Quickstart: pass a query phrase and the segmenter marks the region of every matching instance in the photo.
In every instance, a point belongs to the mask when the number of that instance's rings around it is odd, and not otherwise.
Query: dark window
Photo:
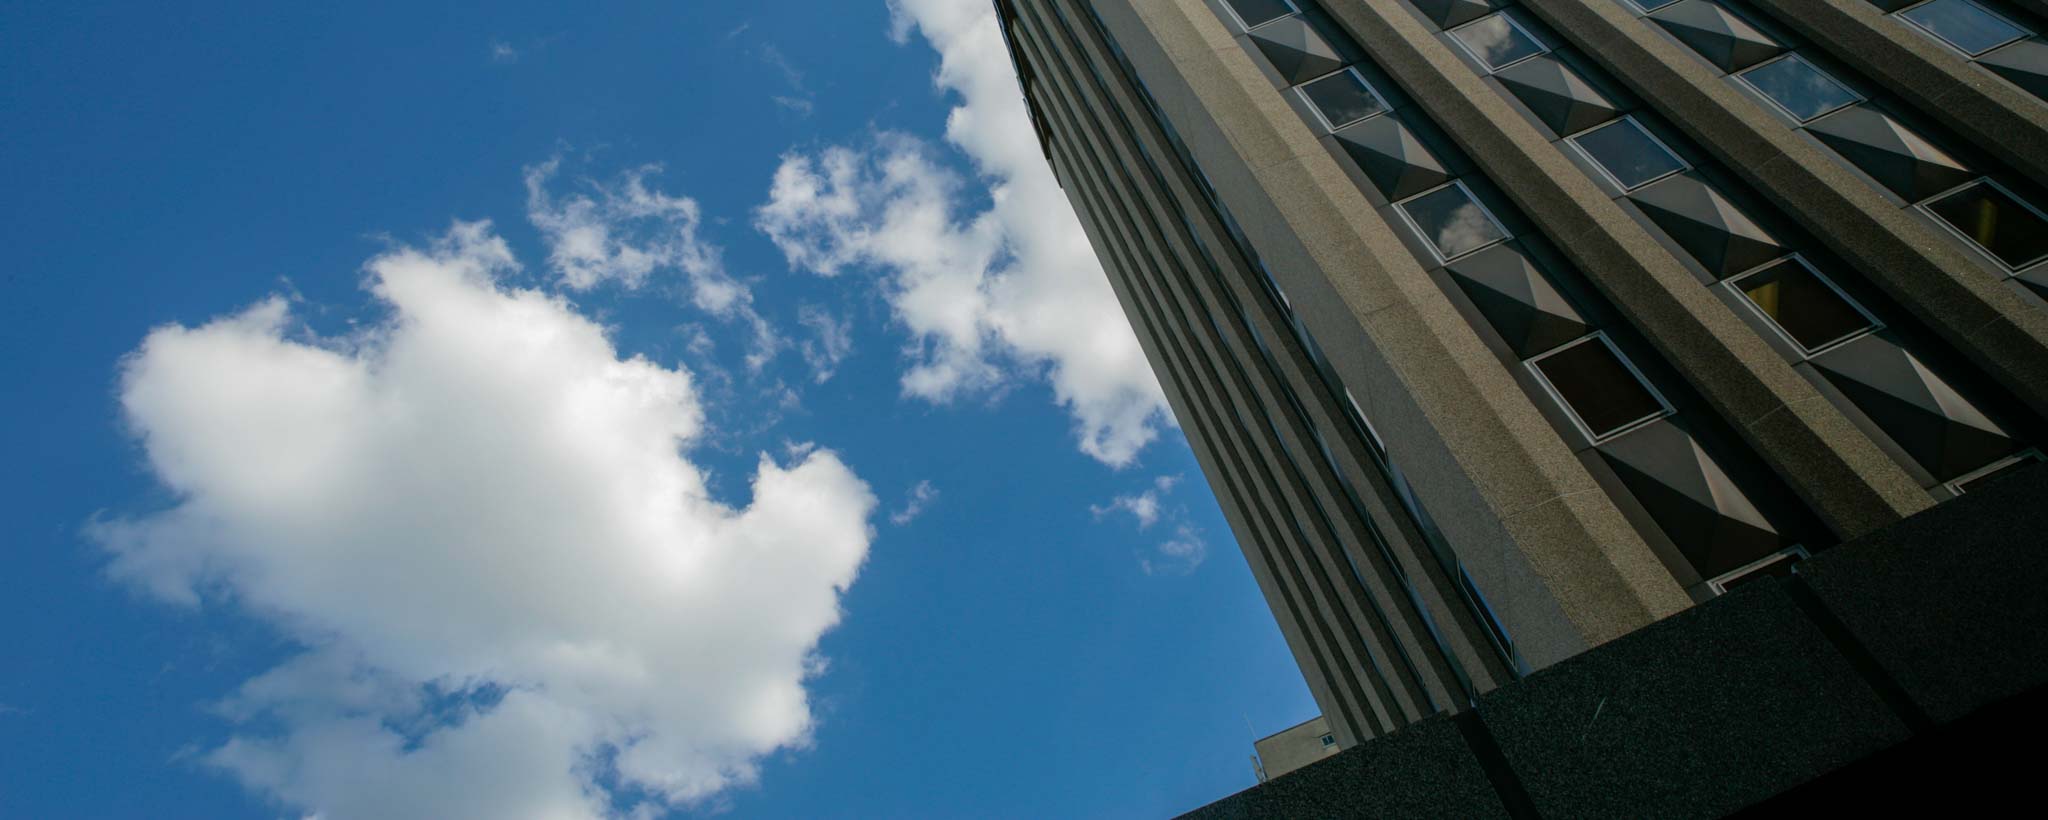
[[[1294,13],[1296,9],[1286,0],[1227,0],[1228,4],[1248,29]]]
[[[1806,557],[1803,550],[1796,547],[1765,559],[1751,566],[1737,570],[1712,582],[1711,586],[1722,594],[1752,582],[1768,578],[1787,578],[1793,576],[1795,566]]]
[[[1303,95],[1316,109],[1330,128],[1334,129],[1386,111],[1387,107],[1355,71],[1348,69],[1303,85],[1300,90]]]
[[[1947,43],[1972,56],[1980,55],[1994,48],[2025,37],[2026,31],[1968,0],[1934,0],[1900,14]]]
[[[1860,96],[1797,55],[1790,56],[1752,69],[1741,75],[1749,85],[1772,100],[1800,121],[1805,122],[1860,100]]]
[[[1647,419],[1663,415],[1667,409],[1610,345],[1597,335],[1535,361],[1534,366],[1596,439],[1606,437]]]
[[[1625,118],[1573,137],[1572,141],[1605,170],[1625,190],[1631,190],[1684,169],[1686,165],[1649,134],[1634,120]]]
[[[1787,258],[1738,281],[1737,288],[1761,312],[1768,317],[1809,354],[1872,327],[1873,323],[1846,298],[1804,264]]]
[[[1452,34],[1478,59],[1490,69],[1498,70],[1518,61],[1548,51],[1545,47],[1511,21],[1505,13],[1498,13],[1453,30]]]
[[[1473,199],[1462,185],[1452,184],[1404,202],[1399,206],[1443,259],[1449,260],[1510,237]]]
[[[1654,11],[1677,2],[1679,0],[1633,0],[1634,4],[1646,12]]]
[[[2004,191],[1982,180],[1929,203],[1926,207],[1966,237],[1992,254],[2008,266],[2017,269],[2048,256],[2048,221]]]
[[[1336,742],[1332,734],[1326,734],[1321,737],[1322,745],[1326,747],[1333,746],[1337,743]]]

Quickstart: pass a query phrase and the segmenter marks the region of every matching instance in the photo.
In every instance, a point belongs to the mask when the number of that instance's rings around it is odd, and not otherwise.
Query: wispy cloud
[[[806,304],[799,309],[798,322],[813,334],[800,343],[799,352],[812,370],[815,382],[824,383],[834,375],[839,364],[851,354],[853,346],[851,318],[836,318],[822,307]]]
[[[489,52],[492,62],[502,64],[509,64],[517,62],[522,56],[521,52],[510,43],[503,40],[493,39],[489,45]]]
[[[893,524],[901,526],[909,524],[923,513],[938,498],[939,493],[929,480],[921,480],[908,491],[903,507],[891,513],[890,519]]]
[[[1165,520],[1172,524],[1173,532],[1166,540],[1158,544],[1154,553],[1140,555],[1140,566],[1148,574],[1184,574],[1198,567],[1206,557],[1207,547],[1201,531],[1190,523],[1184,506],[1169,504],[1167,500],[1183,478],[1178,474],[1156,476],[1149,487],[1140,492],[1114,496],[1109,503],[1089,506],[1091,513],[1099,521],[1118,513],[1126,513],[1132,517],[1138,530],[1144,531]]]

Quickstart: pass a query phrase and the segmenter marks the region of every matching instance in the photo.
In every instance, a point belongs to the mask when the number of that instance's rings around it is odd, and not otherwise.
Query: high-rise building
[[[1338,745],[1349,747],[1444,712],[1460,713],[1497,688],[1965,494],[2035,460],[2048,429],[2048,44],[2041,0],[996,0],[1038,138],[1097,250]]]

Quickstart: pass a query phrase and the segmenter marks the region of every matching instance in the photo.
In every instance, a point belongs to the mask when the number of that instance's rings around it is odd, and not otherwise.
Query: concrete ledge
[[[1370,817],[1429,818],[1491,818],[1511,816],[1496,795],[1478,761],[1451,718],[1438,715],[1379,740],[1354,748],[1185,815],[1196,820],[1232,820],[1273,817],[1302,818]]]
[[[2048,598],[2042,581],[2048,578],[2048,467],[2039,466],[2005,477],[1940,507],[1937,515],[1920,516],[1809,561],[1800,572],[1823,603],[1930,719],[1950,722],[1985,705],[2048,682]]]

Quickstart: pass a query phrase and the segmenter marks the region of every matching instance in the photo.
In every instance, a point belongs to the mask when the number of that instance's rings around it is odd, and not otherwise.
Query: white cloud
[[[1207,546],[1200,531],[1190,525],[1182,524],[1176,528],[1175,535],[1159,545],[1156,555],[1141,558],[1141,566],[1147,574],[1172,574],[1183,575],[1191,572],[1202,564],[1206,558]]]
[[[548,245],[550,265],[563,286],[575,291],[586,291],[608,281],[630,290],[645,287],[656,273],[679,272],[686,281],[690,300],[699,309],[746,326],[754,340],[745,360],[750,370],[759,372],[785,344],[776,329],[754,309],[752,291],[725,271],[721,248],[699,236],[703,221],[698,203],[691,198],[666,194],[648,187],[647,178],[659,172],[659,166],[648,165],[626,171],[610,184],[585,180],[588,191],[557,197],[547,190],[561,163],[559,157],[524,169],[528,217]]]
[[[929,480],[921,480],[907,492],[904,506],[890,515],[891,522],[898,526],[907,525],[921,515],[937,498],[939,493]]]
[[[1058,400],[1074,415],[1081,450],[1111,465],[1127,465],[1170,419],[1161,390],[1078,222],[1037,146],[990,5],[952,0],[891,0],[895,37],[903,42],[914,29],[942,56],[936,84],[960,96],[948,119],[947,140],[971,159],[988,188],[989,206],[975,213],[966,183],[937,160],[927,146],[900,134],[883,134],[861,150],[838,147],[786,156],[755,223],[777,243],[792,266],[830,277],[854,266],[886,270],[885,292],[896,316],[916,337],[911,366],[902,381],[906,393],[937,402],[995,387],[1005,379],[1005,363],[1045,372]]]
[[[1207,548],[1200,531],[1189,522],[1186,508],[1168,505],[1165,500],[1181,482],[1182,477],[1176,474],[1156,476],[1150,487],[1140,492],[1114,496],[1108,504],[1090,505],[1090,511],[1098,521],[1120,512],[1130,514],[1139,530],[1144,531],[1163,520],[1173,523],[1173,534],[1157,546],[1156,554],[1139,556],[1141,568],[1148,574],[1168,573],[1184,574],[1198,567],[1205,560]]]
[[[517,62],[521,55],[517,48],[509,43],[502,40],[491,40],[490,45],[490,55],[493,62],[504,64]]]
[[[831,451],[805,447],[782,462],[761,455],[744,509],[708,497],[705,474],[683,455],[702,432],[702,411],[689,373],[616,352],[603,330],[560,299],[496,283],[516,262],[486,223],[464,223],[427,249],[398,248],[370,261],[371,289],[389,317],[351,338],[322,338],[293,323],[288,302],[277,298],[198,327],[159,327],[122,363],[120,403],[154,474],[177,498],[164,512],[93,523],[89,532],[111,554],[110,575],[178,605],[231,607],[269,622],[302,647],[299,655],[246,682],[217,709],[235,727],[231,739],[197,758],[285,805],[327,818],[596,817],[682,806],[755,779],[762,756],[808,744],[813,720],[805,683],[823,667],[815,644],[842,617],[838,601],[867,555],[875,498]]]
[[[798,350],[811,368],[816,382],[823,383],[833,376],[838,365],[850,355],[853,347],[851,319],[836,318],[825,309],[812,305],[804,305],[799,310],[799,323],[812,332],[813,337],[802,341]]]

